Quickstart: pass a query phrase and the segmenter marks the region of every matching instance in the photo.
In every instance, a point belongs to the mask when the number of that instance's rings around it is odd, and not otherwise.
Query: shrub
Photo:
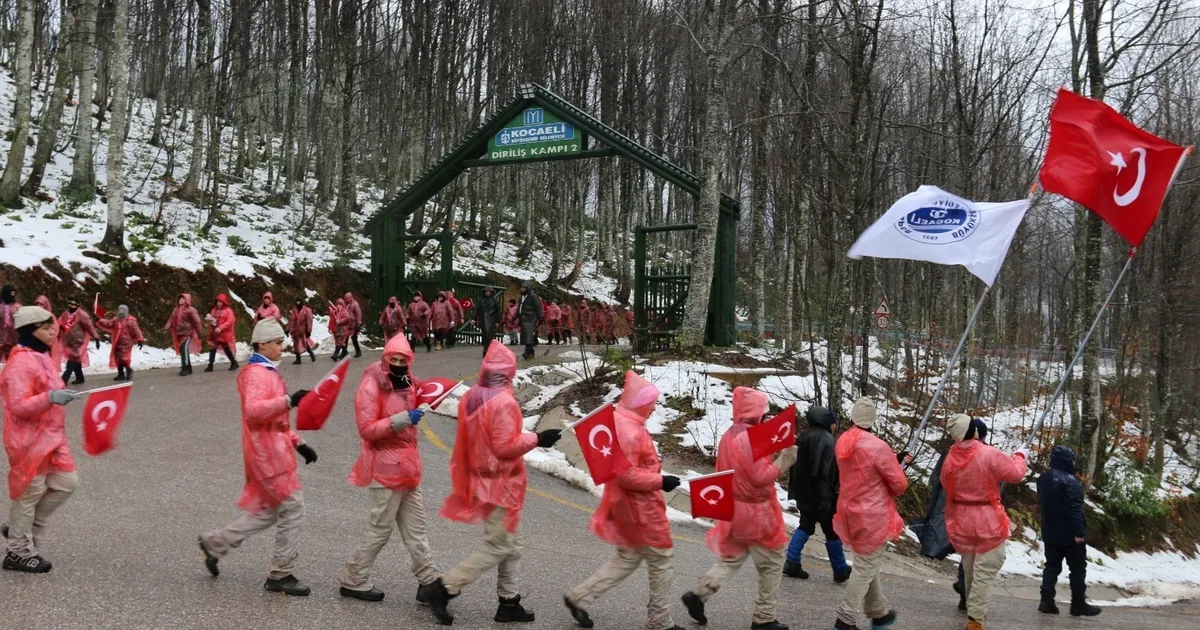
[[[227,243],[236,254],[249,257],[254,257],[254,252],[248,243],[238,235],[229,235],[227,238]]]

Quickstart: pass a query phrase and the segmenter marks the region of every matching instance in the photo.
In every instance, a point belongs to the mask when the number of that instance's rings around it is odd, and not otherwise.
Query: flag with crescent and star
[[[735,506],[733,491],[734,470],[729,470],[708,475],[688,479],[688,485],[691,502],[692,516],[696,518],[707,518],[716,520],[733,521]]]
[[[621,449],[617,438],[614,409],[613,405],[605,404],[570,427],[578,440],[580,448],[594,482],[599,485],[609,482],[628,469],[631,465]]]
[[[423,404],[428,404],[431,409],[436,410],[437,408],[462,381],[457,382],[450,379],[439,377],[434,377],[427,380],[421,381],[417,394],[416,404],[419,406]]]
[[[1136,126],[1106,104],[1060,88],[1050,114],[1050,138],[1046,156],[1039,173],[1039,179],[1044,190],[1078,202],[1099,216],[1135,247],[1140,246],[1157,217],[1165,197],[1189,150],[1162,139]]]
[[[345,381],[349,363],[349,359],[342,359],[329,373],[325,375],[309,393],[302,398],[297,408],[296,425],[296,430],[320,430],[330,415]]]
[[[115,448],[116,436],[126,410],[131,390],[132,382],[86,392],[87,398],[83,411],[83,427],[84,449],[90,455],[100,455]]]
[[[796,421],[796,411],[794,403],[772,419],[750,427],[747,432],[754,460],[783,450],[795,444],[796,433],[795,429]]]

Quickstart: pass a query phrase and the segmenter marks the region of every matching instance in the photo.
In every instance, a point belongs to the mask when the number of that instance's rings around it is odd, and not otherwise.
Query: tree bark
[[[36,0],[18,0],[17,5],[18,12],[17,45],[14,80],[16,90],[15,101],[14,133],[3,175],[0,179],[0,204],[9,207],[21,207],[20,194],[20,179],[30,127],[32,88],[32,71],[34,32],[34,17]]]
[[[123,164],[125,132],[128,109],[129,80],[128,75],[129,44],[128,39],[128,0],[113,0],[113,31],[111,48],[109,52],[109,70],[112,89],[112,117],[108,132],[107,179],[108,214],[105,234],[99,246],[110,253],[121,253],[125,252],[124,237],[125,211],[124,206],[124,169]]]
[[[62,117],[67,91],[73,80],[71,54],[73,47],[69,44],[77,35],[74,13],[71,0],[61,0],[62,19],[55,65],[54,89],[47,99],[39,128],[38,143],[34,154],[31,172],[24,185],[23,192],[26,196],[33,196],[40,190],[46,167],[54,150]]]

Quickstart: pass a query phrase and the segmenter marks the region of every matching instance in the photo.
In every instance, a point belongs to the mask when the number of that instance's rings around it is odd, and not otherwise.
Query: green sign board
[[[580,153],[583,149],[582,135],[572,124],[562,121],[551,113],[539,107],[530,107],[514,118],[498,133],[490,139],[486,160],[495,162],[517,161]]]

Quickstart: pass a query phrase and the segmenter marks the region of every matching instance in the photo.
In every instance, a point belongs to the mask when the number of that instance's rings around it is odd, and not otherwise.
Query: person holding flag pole
[[[790,441],[773,461],[767,456],[755,458],[748,429],[760,423],[768,409],[768,396],[751,388],[738,386],[733,391],[733,426],[722,436],[717,453],[717,471],[734,470],[733,486],[734,512],[733,521],[721,521],[706,535],[706,545],[721,559],[681,598],[690,615],[697,623],[706,624],[705,603],[751,557],[758,572],[759,593],[752,619],[751,630],[787,630],[788,626],[776,619],[776,604],[789,537],[785,527],[775,485],[779,477],[796,462],[798,448]]]

